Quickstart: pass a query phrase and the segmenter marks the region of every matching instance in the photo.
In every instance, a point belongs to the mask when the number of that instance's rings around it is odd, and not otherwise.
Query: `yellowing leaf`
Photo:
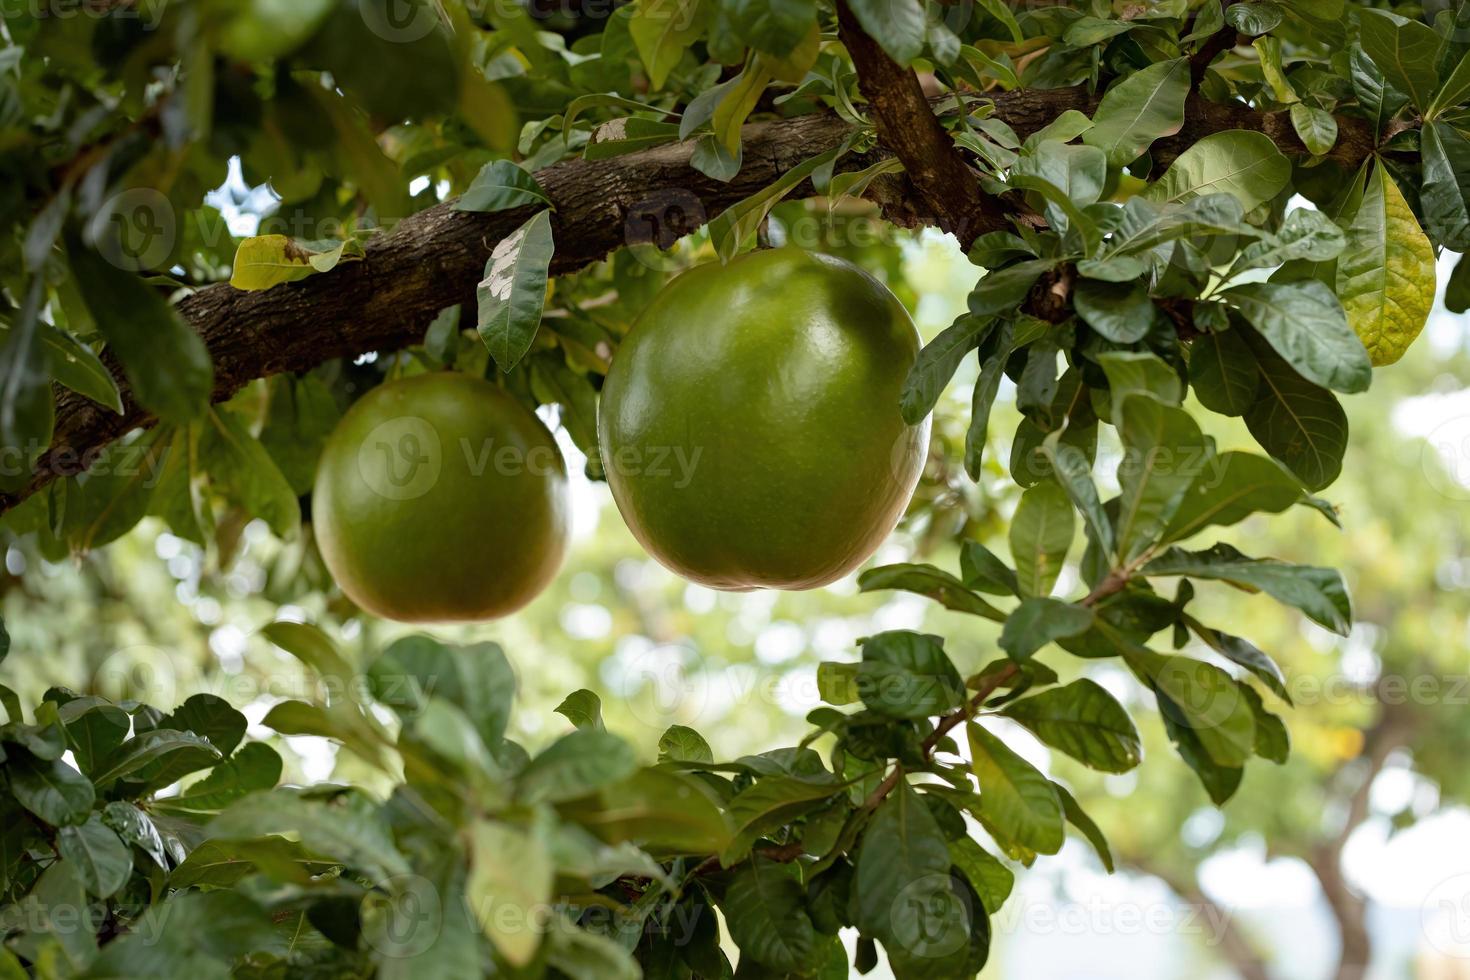
[[[763,64],[757,62],[734,80],[734,86],[722,99],[713,114],[712,125],[715,135],[732,155],[738,154],[741,146],[741,127],[755,106],[772,77]]]
[[[1435,265],[1432,247],[1395,182],[1380,163],[1368,175],[1359,207],[1346,226],[1348,243],[1337,264],[1337,288],[1350,324],[1368,349],[1374,366],[1397,362],[1424,327],[1435,295]]]
[[[328,272],[342,261],[361,257],[361,247],[352,241],[300,242],[283,235],[267,235],[247,239],[238,246],[230,284],[237,289],[251,291],[269,289],[278,284],[300,280],[316,272]]]
[[[473,853],[467,885],[467,899],[484,932],[504,958],[513,966],[524,967],[535,955],[545,926],[542,919],[551,897],[554,873],[554,866],[543,842],[535,835],[506,824],[480,821],[472,829]]]

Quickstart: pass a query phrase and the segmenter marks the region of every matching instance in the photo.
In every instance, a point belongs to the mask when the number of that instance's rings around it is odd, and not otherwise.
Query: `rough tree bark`
[[[417,342],[438,311],[454,303],[471,303],[484,265],[495,244],[530,216],[531,208],[490,214],[458,212],[448,201],[412,216],[368,244],[363,260],[263,292],[240,292],[223,283],[200,290],[178,304],[181,315],[204,339],[215,363],[214,401],[225,401],[255,378],[306,370],[331,359],[399,348]],[[575,271],[630,243],[653,242],[666,246],[772,182],[798,164],[839,144],[851,128],[834,114],[818,113],[790,119],[752,123],[743,128],[744,168],[729,184],[712,180],[689,166],[693,143],[667,145],[603,161],[568,160],[535,174],[555,206],[553,275]],[[903,149],[899,156],[912,168],[907,178],[877,181],[870,193],[891,220],[903,225],[951,225],[966,244],[1016,206],[968,194],[973,180],[950,182],[954,164],[921,164],[908,142],[908,129],[893,124],[893,113],[911,110],[909,97],[893,105],[875,93],[886,120],[878,132]],[[155,421],[122,385],[125,410],[120,416],[69,390],[59,390],[56,429],[51,449],[42,456],[28,485],[17,493],[0,495],[0,514],[59,478],[83,471],[113,440]],[[1168,161],[1205,135],[1232,128],[1265,132],[1286,154],[1306,154],[1286,112],[1259,112],[1242,103],[1216,103],[1191,96],[1182,131],[1153,145],[1156,160]],[[1091,113],[1098,99],[1084,87],[993,93],[997,116],[1025,138],[1070,108]],[[1374,134],[1361,120],[1342,118],[1338,143],[1327,156],[1341,165],[1356,166],[1374,149]],[[862,168],[890,152],[884,146],[868,154],[847,156],[838,170]],[[794,189],[794,197],[813,194],[809,184]],[[123,376],[112,358],[104,358],[117,379]],[[963,199],[967,211],[949,202]]]

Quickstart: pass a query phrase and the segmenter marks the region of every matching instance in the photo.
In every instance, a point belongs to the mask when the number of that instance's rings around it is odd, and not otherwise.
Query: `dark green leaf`
[[[549,211],[541,211],[496,245],[485,269],[485,277],[478,287],[478,330],[497,366],[503,371],[510,371],[529,349],[539,327],[546,296],[546,282],[554,245]]]
[[[1226,581],[1242,587],[1264,591],[1279,601],[1297,608],[1325,628],[1346,636],[1351,627],[1352,611],[1346,588],[1339,573],[1333,569],[1291,564],[1272,559],[1249,558],[1223,542],[1205,551],[1191,552],[1172,547],[1143,567],[1145,575],[1175,575]]]
[[[1106,689],[1087,678],[1013,702],[1000,712],[1025,726],[1044,742],[1090,767],[1104,772],[1123,773],[1135,768],[1142,760],[1141,740],[1127,712]]]
[[[1084,632],[1091,626],[1093,618],[1091,610],[1082,606],[1047,597],[1026,598],[1007,618],[998,643],[1014,661],[1026,660],[1048,643]]]

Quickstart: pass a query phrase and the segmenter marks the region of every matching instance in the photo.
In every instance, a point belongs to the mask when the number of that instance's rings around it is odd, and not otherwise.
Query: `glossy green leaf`
[[[1260,382],[1254,402],[1245,414],[1245,421],[1251,433],[1265,450],[1285,465],[1300,479],[1307,490],[1320,490],[1335,481],[1340,472],[1347,444],[1348,424],[1346,415],[1333,393],[1302,378],[1286,363],[1267,349],[1268,356],[1259,359]]]
[[[546,296],[546,282],[554,245],[549,211],[541,211],[496,245],[486,266],[485,277],[478,287],[478,330],[500,371],[509,371],[528,351],[539,327]]]
[[[461,197],[453,204],[457,211],[494,212],[532,205],[552,206],[551,200],[532,175],[510,160],[495,160],[484,166]]]
[[[1075,532],[1075,512],[1065,491],[1056,482],[1044,481],[1025,491],[1012,520],[1009,533],[1010,546],[1022,596],[1039,597],[1049,595],[1059,576]]]
[[[1162,178],[1148,187],[1142,196],[1151,201],[1166,203],[1184,202],[1208,194],[1229,193],[1237,199],[1245,212],[1274,197],[1287,186],[1291,175],[1291,163],[1264,133],[1242,130],[1230,130],[1209,134],[1193,144],[1176,158]]]
[[[1105,151],[1109,165],[1117,167],[1127,164],[1140,155],[1158,138],[1176,133],[1183,125],[1185,99],[1190,89],[1189,61],[1183,58],[1153,63],[1142,70],[1124,76],[1107,90],[1093,118],[1094,126],[1082,134],[1083,142]]]
[[[1063,816],[1060,803],[1051,781],[978,723],[972,722],[967,725],[973,770],[980,787],[982,816],[1007,838],[1040,853],[1054,854],[1061,848],[1063,841]]]
[[[1350,327],[1341,303],[1328,287],[1314,279],[1289,283],[1255,282],[1242,284],[1222,292],[1221,298],[1239,312],[1299,374],[1308,380],[1329,389],[1350,393],[1365,391],[1371,382],[1372,369],[1367,350]]]
[[[100,814],[93,812],[82,825],[61,827],[57,835],[57,846],[62,859],[68,861],[90,894],[104,899],[112,896],[125,885],[132,871],[132,854],[127,845],[103,821]]]
[[[1177,575],[1199,578],[1223,580],[1242,587],[1264,591],[1279,601],[1297,608],[1325,628],[1345,636],[1350,631],[1352,619],[1351,602],[1340,574],[1333,569],[1296,565],[1272,559],[1249,558],[1228,544],[1218,544],[1206,551],[1190,552],[1172,547],[1143,568],[1146,575]]]
[[[1088,766],[1103,772],[1120,773],[1134,769],[1142,760],[1141,738],[1126,711],[1108,691],[1091,680],[1083,679],[1010,703],[1001,713],[1025,726],[1044,742]]]

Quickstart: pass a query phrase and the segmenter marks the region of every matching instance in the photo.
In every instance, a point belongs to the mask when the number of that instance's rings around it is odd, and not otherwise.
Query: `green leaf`
[[[911,425],[918,425],[929,415],[964,357],[982,343],[994,326],[994,318],[966,314],[959,317],[933,340],[922,348],[905,382],[900,403],[904,420]]]
[[[1059,783],[1052,783],[1061,802],[1067,821],[1079,830],[1091,845],[1106,870],[1111,874],[1115,869],[1112,854],[1105,837],[1101,830],[1080,805],[1071,792]]]
[[[206,739],[192,733],[166,729],[153,729],[139,734],[124,743],[99,764],[95,780],[98,785],[105,786],[125,777],[141,773],[165,757],[180,754],[182,758],[169,761],[185,766],[179,776],[208,767],[221,757],[221,753]]]
[[[1348,435],[1348,419],[1333,393],[1302,378],[1283,360],[1267,349],[1259,360],[1260,383],[1255,401],[1245,415],[1246,426],[1263,448],[1292,471],[1310,491],[1317,491],[1332,483],[1340,473]]]
[[[633,842],[654,855],[674,854],[707,855],[721,853],[728,844],[730,833],[728,821],[701,783],[682,774],[659,769],[642,769],[629,778],[604,788],[593,797],[560,807],[563,814],[579,823],[607,843]]]
[[[950,841],[948,845],[952,863],[964,875],[980,898],[986,913],[993,916],[997,914],[1010,894],[1014,884],[1014,873],[1004,864],[968,836]]]
[[[26,291],[16,328],[7,331],[0,353],[0,444],[7,452],[21,450],[20,465],[4,475],[4,486],[18,490],[31,478],[30,470],[42,450],[51,444],[55,426],[55,402],[50,382],[46,353],[38,338],[41,328],[40,313],[45,294],[44,279],[36,275]]]
[[[340,652],[330,638],[319,628],[309,624],[278,620],[262,628],[261,635],[275,645],[289,653],[338,690],[345,691],[356,673],[353,667]]]
[[[91,812],[95,796],[93,783],[62,760],[41,760],[29,755],[11,751],[5,764],[11,791],[20,804],[43,821],[54,827],[83,824]]]
[[[905,631],[890,631],[867,638],[862,645],[862,659],[857,675],[859,690],[864,703],[871,710],[890,717],[915,719],[931,717],[964,704],[965,692],[963,679],[945,651],[940,637]]]
[[[714,108],[710,120],[714,135],[732,158],[739,159],[741,155],[742,126],[755,107],[772,77],[768,70],[757,60],[756,64],[749,66],[733,79],[715,89],[724,91]],[[687,118],[681,125],[680,132],[689,124]],[[693,114],[695,106],[691,105],[689,115]]]
[[[106,899],[118,892],[127,882],[132,872],[132,854],[127,845],[103,821],[99,813],[93,812],[82,825],[61,827],[57,835],[57,849],[63,859],[69,862],[87,890],[98,898]]]
[[[1054,259],[1035,259],[1023,261],[989,272],[979,280],[969,295],[967,302],[970,312],[977,316],[1012,315],[1018,310],[1038,279],[1057,265]]]
[[[1338,134],[1338,125],[1334,116],[1325,110],[1297,102],[1291,106],[1290,116],[1295,132],[1310,152],[1315,155],[1327,154],[1337,142]]]
[[[1297,207],[1287,215],[1279,231],[1266,235],[1244,248],[1231,268],[1229,279],[1248,269],[1275,267],[1291,261],[1328,262],[1340,255],[1346,244],[1344,233],[1330,218],[1318,211]]]
[[[1110,166],[1120,167],[1137,158],[1158,138],[1178,133],[1183,124],[1185,99],[1190,89],[1189,60],[1181,58],[1152,64],[1142,70],[1126,75],[1109,87],[1093,117],[1094,126],[1082,134],[1083,143],[1103,150]]]
[[[1421,22],[1386,11],[1362,8],[1359,12],[1360,41],[1364,50],[1394,86],[1408,95],[1416,107],[1422,111],[1430,106],[1439,87],[1437,65],[1441,40],[1434,30]]]
[[[127,713],[115,705],[98,698],[82,697],[68,702],[59,709],[59,715],[65,729],[68,742],[82,771],[89,774],[95,772],[98,763],[117,749],[130,732],[131,721]]]
[[[1285,679],[1279,666],[1266,654],[1248,641],[1236,636],[1210,629],[1191,620],[1190,626],[1213,650],[1257,676],[1274,693],[1289,705],[1294,703],[1285,685]]]
[[[713,763],[714,759],[712,751],[707,741],[694,729],[681,725],[672,725],[662,735],[658,744],[659,762],[678,761],[702,763]]]
[[[614,939],[572,924],[554,916],[549,924],[547,963],[557,971],[557,975],[569,977],[597,977],[601,980],[643,980],[647,973],[627,950]]]
[[[1135,393],[1124,400],[1116,422],[1125,452],[1118,470],[1120,493],[1116,523],[1119,560],[1126,564],[1132,562],[1162,540],[1185,495],[1210,460],[1210,444],[1188,412]]]
[[[1142,747],[1139,735],[1126,711],[1107,690],[1089,679],[1082,679],[1059,688],[1050,689],[1007,705],[1000,713],[1026,727],[1045,743],[1096,770],[1112,773],[1123,773],[1135,768],[1142,760]]]
[[[1470,247],[1470,141],[1458,129],[1444,123],[1432,122],[1423,127],[1421,142],[1423,183],[1420,189],[1420,202],[1428,230],[1436,241],[1451,249],[1463,251]]]
[[[76,244],[69,251],[77,286],[110,350],[121,360],[131,390],[138,402],[167,422],[185,423],[199,416],[211,399],[213,391],[213,366],[201,337],[188,326],[158,292],[139,277],[115,267],[97,253]]]
[[[817,949],[817,934],[805,906],[805,896],[797,867],[757,856],[733,875],[720,904],[731,939],[744,955],[769,968],[784,973],[804,973],[812,964]]]
[[[850,8],[865,32],[879,43],[890,56],[901,65],[907,66],[923,52],[927,23],[924,6],[919,0],[847,0]]]
[[[830,705],[843,705],[857,703],[861,698],[857,677],[860,665],[856,663],[828,661],[818,664],[817,675],[818,693],[822,700]]]
[[[1191,552],[1172,547],[1143,567],[1144,575],[1172,575],[1221,580],[1249,589],[1259,589],[1281,602],[1296,607],[1320,625],[1344,636],[1351,629],[1352,613],[1349,596],[1339,573],[1333,569],[1291,564],[1273,559],[1250,558],[1223,542],[1205,551]]]
[[[485,642],[454,648],[425,635],[404,637],[389,645],[369,667],[368,676],[374,698],[408,718],[422,711],[430,695],[444,699],[458,706],[475,726],[486,746],[496,746],[503,740],[510,718],[516,690],[515,673],[499,644]]]
[[[1005,614],[970,590],[967,585],[949,573],[930,565],[920,564],[896,564],[870,569],[861,574],[858,581],[861,592],[896,589],[926,596],[938,602],[945,608],[1001,622]]]
[[[1220,454],[1211,460],[1207,469],[1196,477],[1163,534],[1163,541],[1181,540],[1211,526],[1230,526],[1255,513],[1280,513],[1301,500],[1303,495],[1299,482],[1276,461],[1250,453],[1233,451]]]
[[[1016,574],[988,549],[977,542],[966,540],[961,545],[961,566],[963,583],[966,587],[991,594],[1013,596],[1018,594],[1019,586]]]
[[[1007,838],[1039,853],[1054,854],[1061,848],[1063,841],[1063,815],[1060,802],[1050,780],[979,724],[972,721],[967,726],[972,757],[972,767],[981,791],[981,813],[987,822]]]
[[[493,160],[483,167],[465,192],[453,205],[458,211],[495,212],[530,205],[553,206],[551,200],[532,175],[510,160]]]
[[[263,520],[279,538],[294,538],[300,528],[301,516],[297,494],[258,439],[253,437],[235,412],[211,407],[207,409],[203,432],[198,443],[200,466],[210,474],[212,484],[229,499],[239,503],[246,512]]]
[[[246,731],[248,719],[224,699],[212,694],[203,693],[190,696],[184,704],[174,710],[160,723],[162,727],[191,732],[209,740],[222,755],[229,755],[238,746]]]
[[[553,893],[555,868],[544,842],[536,835],[507,824],[480,820],[469,829],[472,853],[466,888],[466,897],[483,930],[498,952],[514,967],[524,967],[536,956],[544,926],[539,918],[545,914]]]
[[[1423,329],[1433,302],[1435,273],[1433,250],[1403,196],[1382,164],[1371,167],[1358,209],[1346,227],[1347,247],[1337,261],[1336,290],[1353,329],[1363,341],[1375,366],[1392,363],[1400,358]]]
[[[1072,541],[1075,529],[1075,513],[1065,491],[1054,482],[1044,481],[1024,491],[1009,530],[1010,545],[1021,594],[1032,597],[1049,595],[1059,575]]]
[[[1189,731],[1216,766],[1239,767],[1253,755],[1255,736],[1253,712],[1232,677],[1218,667],[1186,657],[1161,655],[1133,644],[1124,651],[1125,660],[1138,676],[1156,689],[1177,714],[1176,722]]]
[[[1290,739],[1289,734],[1281,718],[1266,709],[1259,694],[1249,684],[1237,682],[1239,689],[1252,710],[1255,721],[1255,754],[1279,765],[1285,764],[1288,759],[1290,750]]]
[[[97,355],[88,347],[69,334],[43,323],[38,323],[38,338],[45,352],[48,366],[55,381],[87,397],[119,414],[123,413],[123,403],[116,381]]]
[[[1142,195],[1147,200],[1168,203],[1187,201],[1209,194],[1228,193],[1234,196],[1246,212],[1275,197],[1289,184],[1292,166],[1268,136],[1258,131],[1230,130],[1209,134],[1193,144],[1176,158],[1163,177],[1145,190]]]
[[[299,840],[304,849],[322,857],[337,860],[381,882],[398,875],[410,874],[410,866],[397,848],[378,804],[359,790],[338,790],[329,795],[313,795],[310,790],[277,789],[249,795],[231,805],[208,825],[209,836],[224,840],[247,840],[274,835],[288,835]]]
[[[1272,2],[1262,2],[1251,0],[1251,2],[1240,2],[1228,4],[1223,11],[1225,21],[1241,33],[1252,36],[1263,35],[1279,26],[1283,18],[1283,11],[1279,4]]]
[[[1260,371],[1248,345],[1242,339],[1237,329],[1203,333],[1190,347],[1189,368],[1191,386],[1197,399],[1205,408],[1223,415],[1238,417],[1243,415],[1255,401],[1260,382]]]
[[[585,689],[580,689],[568,695],[554,710],[565,717],[579,730],[605,730],[602,714],[602,706],[600,697],[592,691]]]
[[[549,211],[541,211],[496,245],[485,269],[485,277],[478,287],[478,329],[493,359],[502,372],[508,372],[528,351],[539,327],[546,297],[546,286],[554,245]]]
[[[709,224],[709,234],[722,261],[728,261],[752,238],[772,207],[788,193],[812,175],[817,169],[837,159],[846,148],[841,146],[808,159],[787,172],[782,177],[765,189],[728,208]]]
[[[170,862],[161,837],[151,817],[133,804],[121,801],[113,801],[106,804],[102,813],[102,820],[125,844],[136,846],[146,854],[161,868],[167,870]]]
[[[1470,51],[1467,51],[1442,85],[1425,112],[1426,118],[1432,120],[1445,110],[1455,108],[1470,99]]]
[[[1020,661],[1027,659],[1050,642],[1079,634],[1090,628],[1093,618],[1092,611],[1088,608],[1048,597],[1025,598],[1007,617],[998,643],[1013,660]]]
[[[217,813],[236,800],[256,791],[274,788],[280,779],[284,767],[280,754],[264,743],[252,742],[241,747],[231,758],[221,761],[202,779],[191,784],[178,795],[155,803],[160,808],[200,813]]]
[[[518,796],[527,803],[556,802],[578,798],[629,777],[637,768],[637,760],[631,747],[620,737],[604,731],[578,730],[559,739],[529,762],[516,779]]]
[[[958,899],[950,885],[951,858],[946,837],[922,797],[903,779],[878,807],[861,841],[853,885],[856,924],[862,933],[882,941],[898,975],[952,976],[955,972],[944,968],[964,952],[970,928],[970,911]],[[909,973],[901,968],[909,964],[928,965],[926,973]]]
[[[1156,355],[1146,352],[1112,351],[1097,357],[1108,380],[1111,406],[1111,417],[1121,420],[1123,404],[1130,395],[1142,394],[1164,405],[1176,407],[1182,403],[1183,388],[1176,370]]]
[[[1088,532],[1106,554],[1113,554],[1116,546],[1113,526],[1091,477],[1091,462],[1084,451],[1073,445],[1061,442],[1067,430],[1059,430],[1046,437],[1042,445],[1042,452],[1050,463],[1052,471],[1074,506],[1082,515]]]
[[[807,778],[784,776],[771,776],[760,780],[737,794],[727,805],[727,812],[735,827],[734,835],[721,856],[721,863],[728,868],[748,856],[752,846],[760,837],[773,832],[817,808],[844,789],[844,785],[834,778]]]
[[[1327,286],[1315,279],[1289,283],[1255,282],[1238,285],[1220,293],[1221,298],[1242,314],[1251,324],[1303,378],[1330,389],[1350,393],[1367,390],[1372,378],[1372,365],[1363,344],[1349,326],[1341,303]]]
[[[669,75],[678,64],[687,50],[704,32],[711,11],[707,0],[638,0],[629,23],[629,31],[655,91],[662,89]]]
[[[1073,298],[1077,314],[1102,337],[1119,344],[1131,344],[1140,341],[1149,333],[1154,321],[1154,307],[1146,289],[1138,282],[1115,283],[1083,278],[1074,287]]]

